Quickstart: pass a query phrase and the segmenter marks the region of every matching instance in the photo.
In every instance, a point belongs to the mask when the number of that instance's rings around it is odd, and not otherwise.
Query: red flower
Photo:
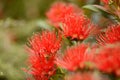
[[[31,66],[30,69],[31,70],[27,72],[31,74],[32,74],[35,80],[49,80],[50,77],[54,74],[56,69],[55,64],[54,62],[56,53],[60,46],[61,37],[59,37],[57,38],[55,33],[53,32],[42,32],[41,36],[40,34],[36,34],[32,37],[30,41],[30,45],[28,49],[30,52],[29,62]]]
[[[104,34],[100,34],[98,38],[97,39],[98,43],[101,45],[103,45],[109,43],[111,44],[112,43],[120,42],[120,25],[111,25],[111,27],[110,25]]]
[[[59,48],[60,46],[61,38],[59,35],[58,38],[57,38],[55,33],[53,32],[42,32],[41,36],[40,34],[36,34],[31,38],[30,43],[30,47],[29,51],[31,51],[33,53],[41,53],[45,52],[49,54],[50,53],[56,53],[56,52]]]
[[[92,24],[89,19],[84,16],[83,14],[79,14],[73,13],[74,14],[66,15],[65,17],[62,21],[63,24],[62,27],[63,32],[66,37],[71,37],[73,39],[78,39],[82,40],[89,36],[90,33],[95,29],[95,25]]]
[[[56,63],[59,67],[60,66],[69,70],[73,70],[72,71],[77,69],[78,67],[83,68],[84,67],[84,63],[86,58],[86,53],[88,46],[86,45],[81,44],[83,45],[77,45],[79,46],[72,47],[66,50],[65,53],[64,57],[61,59],[62,58],[58,58],[56,59]]]
[[[49,79],[55,72],[56,68],[55,67],[54,60],[54,56],[49,57],[49,59],[45,59],[47,58],[42,54],[38,54],[40,55],[34,55],[30,56],[29,61],[31,65],[30,69],[31,70],[27,72],[30,74],[32,74],[32,76],[33,76],[35,80],[49,80]]]
[[[58,3],[54,3],[51,7],[49,11],[46,13],[48,14],[46,14],[49,20],[55,27],[59,27],[61,22],[61,18],[62,20],[65,16],[75,12],[76,13],[80,12],[81,14],[81,12],[80,8],[79,10],[77,6],[76,8],[76,6],[72,4],[68,4],[61,2],[56,2]]]
[[[120,44],[115,44],[113,45],[109,45],[102,47],[103,48],[99,50],[98,54],[96,54],[96,62],[95,63],[98,69],[104,72],[111,73],[115,73],[120,76],[120,71],[119,73],[120,69]]]

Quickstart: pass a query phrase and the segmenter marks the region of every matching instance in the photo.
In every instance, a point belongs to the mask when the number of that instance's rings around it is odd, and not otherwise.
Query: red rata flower
[[[111,73],[115,73],[120,76],[120,44],[115,44],[113,45],[109,45],[102,47],[103,48],[99,50],[98,54],[96,54],[96,58],[94,59],[96,59],[95,63],[98,69],[104,72]]]
[[[57,65],[67,69],[70,70],[74,71],[75,70],[79,67],[82,68],[84,67],[84,63],[86,58],[86,53],[88,46],[86,45],[81,44],[83,45],[77,45],[79,46],[72,47],[66,50],[65,53],[64,57],[62,59],[58,57],[56,60],[56,63]]]
[[[29,61],[31,65],[30,69],[31,70],[27,72],[30,74],[32,74],[32,76],[33,76],[35,80],[49,80],[49,79],[55,72],[56,68],[55,67],[54,60],[54,56],[49,57],[49,59],[48,59],[42,54],[38,54],[40,55],[34,55],[30,56]]]
[[[41,34],[36,34],[31,38],[30,43],[30,47],[28,49],[30,53],[29,62],[31,66],[30,69],[31,70],[27,72],[31,74],[32,74],[35,80],[47,80],[54,74],[56,67],[55,69],[55,64],[54,62],[56,53],[60,46],[61,37],[60,36],[57,38],[55,33],[53,32],[44,32],[40,35]]]
[[[42,32],[41,36],[40,34],[36,34],[31,38],[30,42],[30,46],[31,46],[29,50],[30,52],[35,53],[40,53],[44,52],[49,53],[56,53],[56,52],[59,48],[60,46],[61,38],[58,34],[58,38],[57,38],[55,33],[53,32],[49,32],[45,31],[47,32]]]
[[[110,25],[104,34],[101,33],[98,37],[97,40],[100,45],[103,45],[109,43],[111,44],[112,43],[120,42],[120,25],[111,25],[111,27]]]
[[[61,2],[56,2],[58,3],[54,3],[51,7],[49,11],[46,13],[48,14],[46,14],[49,20],[55,27],[59,27],[61,20],[62,19],[67,15],[71,14],[72,13],[78,13],[79,11],[79,15],[82,11],[80,9],[79,10],[77,6],[76,8],[76,6],[72,4],[68,4]]]
[[[78,39],[82,40],[89,36],[90,33],[95,29],[95,25],[92,24],[89,19],[84,16],[83,14],[79,14],[73,13],[74,14],[67,15],[62,21],[63,24],[62,27],[63,32],[66,37],[71,37],[73,39]]]

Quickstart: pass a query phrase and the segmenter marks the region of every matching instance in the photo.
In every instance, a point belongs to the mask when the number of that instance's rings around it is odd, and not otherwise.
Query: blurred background
[[[50,6],[53,2],[60,1],[60,0],[0,0],[0,80],[25,80],[27,76],[27,74],[21,69],[26,68],[27,60],[27,53],[25,50],[25,46],[28,42],[28,40],[35,32],[39,32],[43,29],[49,29],[49,25],[50,26],[46,21],[46,18],[45,13],[50,7]],[[86,4],[98,4],[101,2],[98,0],[61,0],[62,1],[74,3],[80,7]],[[86,9],[86,15],[90,18],[96,23],[98,23],[100,19],[101,18],[100,13],[93,13],[91,11],[87,11]],[[92,18],[90,15],[92,14]]]

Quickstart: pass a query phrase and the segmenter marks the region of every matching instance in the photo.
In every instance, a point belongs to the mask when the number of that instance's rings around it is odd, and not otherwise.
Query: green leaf
[[[93,5],[86,5],[81,8],[86,9],[87,9],[91,10],[95,12],[99,12],[100,10]]]
[[[111,13],[108,11],[107,10],[107,9],[101,6],[97,5],[86,5],[81,8],[86,9],[87,9],[92,11],[101,13],[103,16],[113,21],[114,22],[118,22],[119,20],[119,18],[115,15]]]

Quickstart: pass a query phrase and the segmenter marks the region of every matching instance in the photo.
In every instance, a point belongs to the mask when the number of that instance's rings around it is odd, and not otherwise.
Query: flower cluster
[[[30,53],[29,62],[31,64],[30,71],[27,72],[31,74],[32,74],[35,79],[36,80],[48,80],[50,76],[52,76],[54,73],[56,69],[55,67],[55,63],[54,62],[56,53],[58,50],[60,46],[61,37],[59,37],[57,38],[55,33],[53,32],[46,32],[48,31],[44,32],[41,34],[36,34],[31,38],[30,42],[30,46],[31,47],[27,48]]]
[[[86,45],[82,45],[84,44],[76,46],[75,46],[67,49],[65,52],[65,54],[63,58],[62,59],[58,58],[56,60],[56,64],[57,64],[62,67],[67,69],[73,71],[79,68],[84,68],[85,64],[84,64],[86,60],[87,50],[88,46]]]
[[[41,36],[40,34],[36,34],[31,38],[30,42],[31,46],[30,44],[32,51],[33,49],[34,53],[38,53],[45,52],[50,53],[54,53],[59,49],[60,45],[61,38],[59,34],[59,36],[57,39],[55,32],[49,32],[45,31],[47,32],[42,32]]]
[[[120,76],[120,57],[119,59],[120,53],[120,44],[115,44],[113,45],[108,45],[103,47],[99,50],[98,54],[94,54],[96,55],[96,59],[95,64],[98,69],[104,72],[109,73],[114,73],[119,76]]]
[[[63,18],[67,15],[71,14],[72,13],[76,13],[74,12],[78,13],[79,11],[79,14],[82,12],[78,7],[72,4],[66,4],[62,2],[56,2],[58,3],[54,3],[51,7],[50,9],[46,14],[51,24],[52,24],[56,27],[60,27],[60,23]]]
[[[58,79],[63,80],[63,79],[68,80],[109,80],[108,78],[100,77],[94,75],[91,73],[96,73],[96,72],[101,74],[105,73],[107,74],[114,75],[114,77],[119,77],[120,75],[120,57],[119,59],[120,53],[120,24],[111,25],[106,28],[108,29],[104,29],[100,31],[99,31],[95,24],[92,23],[91,20],[86,17],[81,9],[74,5],[69,3],[69,4],[61,2],[58,2],[53,4],[47,14],[48,19],[52,25],[54,25],[56,29],[52,29],[58,31],[58,32],[57,36],[53,30],[53,32],[47,31],[41,33],[43,34],[35,34],[31,39],[29,42],[30,44],[28,48],[27,48],[30,53],[29,62],[31,66],[29,71],[28,69],[28,73],[32,74],[35,80],[55,80],[53,79],[60,80]],[[67,77],[69,78],[64,77],[65,72],[66,74],[70,73],[74,75]],[[93,43],[89,40],[86,39],[91,39],[96,40],[97,43]],[[90,38],[92,37],[88,36],[94,33],[96,33],[95,35],[94,38]],[[106,6],[109,0],[101,0],[106,4]],[[70,47],[66,49],[66,46]],[[61,49],[65,48],[64,51]],[[62,79],[59,78],[62,76]],[[61,46],[61,42],[63,42],[62,44]],[[98,33],[100,33],[100,34],[96,34]]]
[[[47,13],[47,14],[49,21],[53,23],[53,25],[57,26],[55,27],[60,27],[62,29],[63,33],[66,37],[69,37],[73,39],[77,39],[82,40],[89,36],[90,33],[95,29],[95,25],[92,23],[91,22],[88,18],[84,15],[82,10],[72,4],[59,3],[55,3]]]
[[[120,42],[120,25],[110,25],[112,26],[108,26],[107,31],[106,29],[105,33],[101,33],[98,37],[97,39],[99,44],[103,45],[106,44],[110,44],[118,42]]]
[[[88,37],[91,32],[95,29],[95,25],[92,24],[89,19],[87,19],[84,15],[76,14],[70,14],[72,15],[68,15],[63,19],[63,23],[62,28],[63,32],[66,37],[71,37],[72,39],[76,39],[83,40]]]
[[[33,76],[35,80],[47,80],[54,74],[56,69],[55,68],[54,60],[54,56],[50,56],[48,60],[47,57],[41,54],[37,55],[33,55],[29,57],[29,62],[31,65],[30,69],[31,67],[30,71],[28,71],[29,74],[33,74],[31,75]]]

